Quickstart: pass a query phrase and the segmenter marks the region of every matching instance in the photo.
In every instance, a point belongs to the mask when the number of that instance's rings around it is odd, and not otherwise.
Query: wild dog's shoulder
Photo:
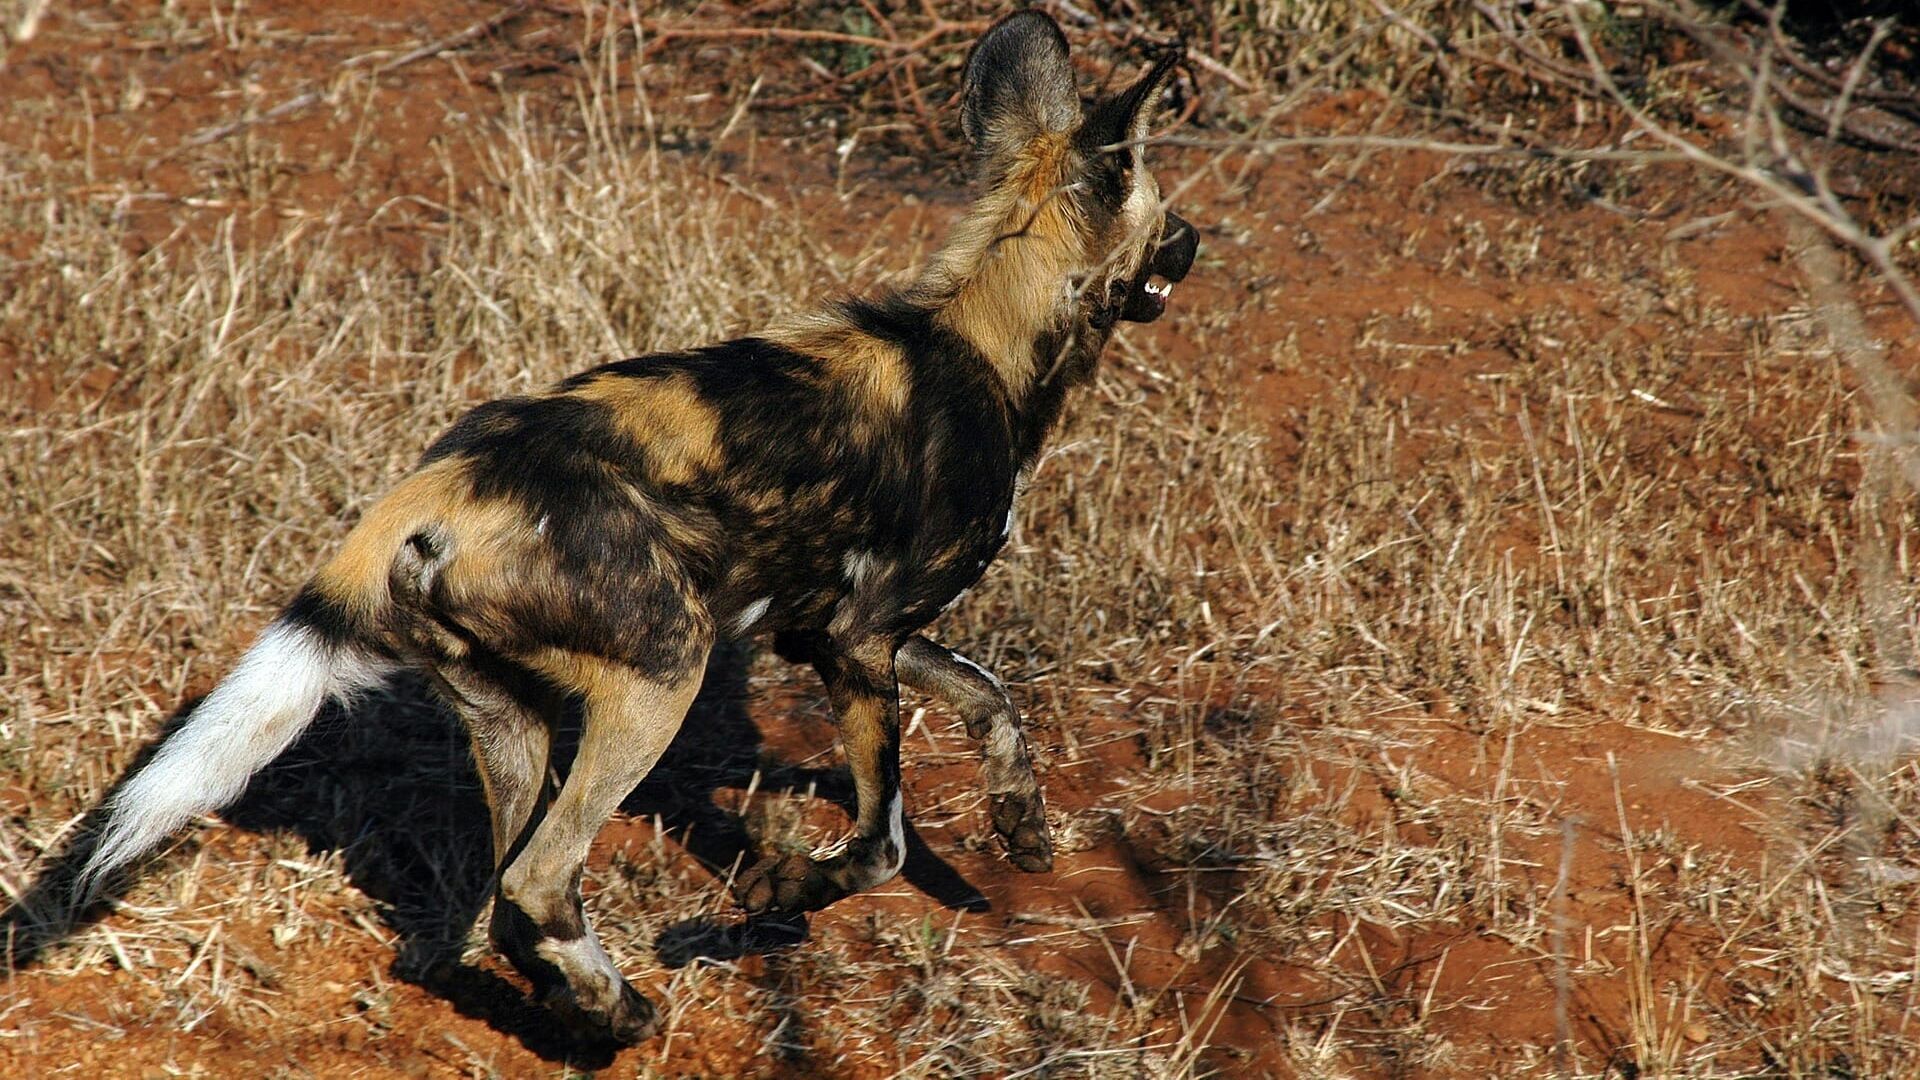
[[[623,438],[646,448],[650,456],[674,458],[695,471],[705,471],[746,444],[791,438],[791,427],[834,411],[821,390],[823,361],[762,337],[746,337],[686,352],[644,356],[609,363],[571,377],[553,389],[553,396],[603,408]]]
[[[860,305],[848,303],[779,320],[760,335],[763,340],[802,359],[812,368],[818,389],[860,414],[876,421],[905,415],[914,389],[908,347],[897,335],[878,333],[854,316]]]
[[[764,336],[771,342],[811,358],[818,365],[824,382],[877,412],[909,415],[922,424],[930,413],[954,407],[1004,413],[1008,398],[989,361],[970,340],[950,328],[935,309],[918,302],[907,293],[888,291],[874,297],[844,300],[825,310],[790,319],[770,329]]]

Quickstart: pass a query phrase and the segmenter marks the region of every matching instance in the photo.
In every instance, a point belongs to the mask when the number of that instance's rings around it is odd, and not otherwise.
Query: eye
[[[1091,189],[1093,200],[1106,213],[1114,212],[1124,201],[1133,181],[1133,176],[1126,160],[1121,155],[1105,154],[1091,161],[1082,176]]]

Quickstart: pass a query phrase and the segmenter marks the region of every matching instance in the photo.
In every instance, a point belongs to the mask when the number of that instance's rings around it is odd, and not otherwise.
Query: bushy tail
[[[223,807],[239,797],[251,776],[279,755],[313,722],[327,697],[345,698],[381,682],[395,665],[369,639],[370,630],[392,608],[394,578],[416,585],[438,568],[421,562],[407,538],[439,521],[456,518],[466,489],[458,481],[457,462],[447,461],[419,470],[368,510],[333,557],[175,733],[162,744],[149,762],[117,791],[106,807],[106,822],[74,887],[78,896],[90,896],[105,875],[139,857],[193,817]]]
[[[229,675],[200,703],[183,726],[164,742],[148,763],[118,790],[108,804],[106,822],[75,886],[76,896],[89,896],[106,875],[143,854],[195,816],[221,808],[239,797],[251,776],[271,762],[311,724],[328,696],[345,697],[379,683],[391,668],[376,653],[342,633],[339,625],[313,604],[311,590],[263,632]]]

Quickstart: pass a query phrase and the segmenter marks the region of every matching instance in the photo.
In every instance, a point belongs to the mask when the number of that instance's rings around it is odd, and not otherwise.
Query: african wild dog
[[[908,287],[876,299],[846,302],[724,345],[605,364],[538,394],[478,406],[428,448],[418,469],[378,503],[185,724],[115,796],[82,880],[89,884],[140,855],[196,814],[225,805],[311,722],[324,699],[367,688],[402,666],[424,671],[467,726],[490,810],[497,879],[491,938],[564,1018],[589,1030],[637,1041],[654,1030],[654,1008],[622,978],[586,921],[577,884],[591,839],[674,738],[717,636],[771,633],[777,652],[818,669],[838,718],[858,797],[854,832],[834,853],[768,858],[736,880],[737,899],[750,913],[811,911],[892,877],[904,861],[897,681],[949,702],[983,743],[992,822],[1021,870],[1045,871],[1053,859],[1044,810],[1012,701],[993,675],[918,633],[978,578],[1006,540],[1016,491],[1074,387],[1088,382],[1116,319],[1155,320],[1197,251],[1194,230],[1164,208],[1140,146],[1179,57],[1169,49],[1125,92],[1083,107],[1059,27],[1032,11],[996,23],[973,48],[965,68],[961,119],[985,188],[931,265]],[[557,793],[544,791],[551,728],[567,703],[581,710],[578,754]]]

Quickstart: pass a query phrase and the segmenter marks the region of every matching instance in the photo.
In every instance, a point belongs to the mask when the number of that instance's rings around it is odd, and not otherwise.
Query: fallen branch
[[[1702,148],[1668,128],[1627,97],[1616,84],[1584,26],[1575,18],[1569,24],[1595,83],[1638,130],[1667,147],[1670,152],[1706,170],[1734,178],[1852,250],[1877,272],[1910,319],[1920,327],[1920,287],[1899,267],[1895,251],[1896,234],[1874,235],[1846,211],[1822,173],[1803,164],[1780,131],[1777,115],[1769,106],[1768,93],[1779,88],[1769,85],[1764,67],[1741,65],[1752,92],[1751,128],[1769,120],[1764,140],[1759,130],[1749,131],[1747,160],[1737,162]]]
[[[1257,138],[1168,136],[1143,140],[1148,145],[1253,153],[1269,153],[1308,149],[1363,149],[1425,152],[1461,156],[1506,156],[1575,161],[1599,161],[1650,164],[1688,163],[1694,159],[1678,152],[1629,150],[1608,148],[1583,149],[1544,145],[1532,146],[1462,142],[1406,137],[1369,135],[1332,135],[1328,136],[1281,136]]]
[[[219,141],[263,123],[271,123],[326,100],[330,90],[309,90],[260,114],[236,120],[198,133],[164,156],[168,158],[185,151]],[[523,4],[515,6],[455,33],[412,50],[373,68],[374,75],[386,74],[480,38],[524,14],[527,9]],[[362,54],[338,65],[343,72],[369,64],[374,54]]]
[[[673,40],[770,40],[800,42],[822,42],[862,46],[880,51],[911,54],[920,52],[944,36],[955,34],[973,35],[984,31],[989,24],[978,20],[949,21],[937,18],[930,28],[914,39],[882,38],[836,31],[775,27],[713,27],[679,26],[643,21],[641,26],[651,37],[642,50],[643,55]]]

